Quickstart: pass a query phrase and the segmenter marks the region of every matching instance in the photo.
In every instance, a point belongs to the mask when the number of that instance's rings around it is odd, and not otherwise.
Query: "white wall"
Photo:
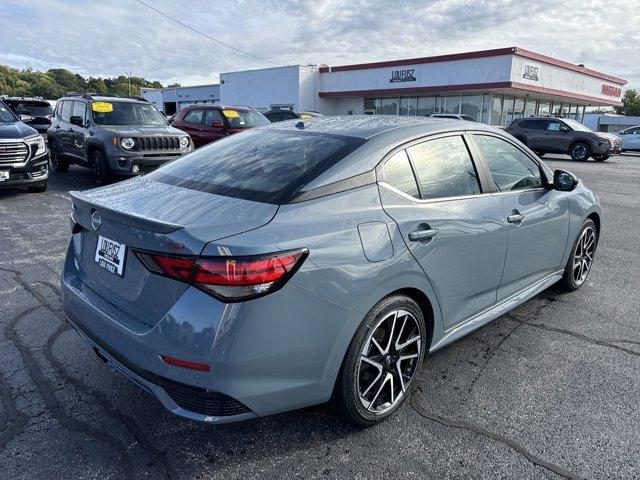
[[[247,105],[261,109],[266,109],[275,104],[292,104],[294,110],[300,110],[300,66],[286,66],[266,69],[224,73],[220,73],[220,103],[230,105]]]
[[[548,88],[593,97],[600,99],[604,102],[618,102],[622,100],[620,95],[612,96],[603,94],[602,89],[603,85],[614,87],[622,90],[622,86],[618,84],[558,66],[540,62],[527,58],[514,55],[512,65],[510,81],[539,87]],[[530,66],[537,67],[537,72],[538,80],[531,79],[523,77],[526,66]]]
[[[322,73],[320,83],[320,92],[327,92],[397,89],[413,89],[421,87],[483,83],[494,82],[505,82],[510,80],[511,64],[511,55],[505,55],[485,58],[467,59],[445,62],[385,67]],[[413,69],[416,80],[403,82],[391,82],[392,71]]]
[[[338,98],[338,106],[336,114],[341,115],[347,115],[351,111],[353,115],[360,115],[364,114],[364,101],[363,97],[347,97],[343,98]]]

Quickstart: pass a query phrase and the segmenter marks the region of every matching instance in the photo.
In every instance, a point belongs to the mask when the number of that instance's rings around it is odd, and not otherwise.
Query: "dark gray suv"
[[[528,117],[514,120],[505,130],[519,140],[540,156],[546,153],[561,153],[570,155],[573,160],[585,161],[590,157],[599,162],[607,160],[611,155],[620,153],[620,140],[617,136],[601,132],[595,132],[584,125],[572,119],[547,117]]]
[[[99,185],[108,183],[113,174],[134,175],[148,172],[167,162],[193,150],[193,144],[189,136],[184,132],[168,125],[164,116],[154,105],[139,97],[120,97],[111,95],[69,94],[58,101],[48,136],[53,171],[66,172],[71,162],[91,168]]]

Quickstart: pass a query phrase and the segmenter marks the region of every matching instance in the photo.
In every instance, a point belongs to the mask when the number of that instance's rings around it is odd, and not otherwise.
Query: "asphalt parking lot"
[[[232,425],[214,426],[187,421],[167,413],[159,402],[98,360],[88,346],[63,321],[59,293],[59,277],[69,237],[67,191],[92,187],[88,171],[73,166],[68,174],[53,174],[46,194],[0,191],[0,477],[10,479],[68,478],[86,479],[333,478],[636,478],[640,477],[640,226],[640,156],[615,156],[605,163],[576,163],[560,157],[544,157],[551,167],[571,170],[598,194],[605,213],[604,231],[589,282],[578,292],[563,295],[551,289],[475,333],[429,356],[411,399],[393,418],[371,429],[357,429],[337,419],[327,407],[321,406]]]

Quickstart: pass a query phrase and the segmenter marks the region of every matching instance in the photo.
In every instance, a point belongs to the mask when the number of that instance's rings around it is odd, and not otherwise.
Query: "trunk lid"
[[[79,274],[82,281],[104,299],[146,325],[155,326],[189,286],[184,283],[150,273],[132,252],[131,248],[175,255],[199,255],[208,242],[257,228],[269,222],[275,216],[278,206],[186,189],[138,177],[121,183],[83,192],[70,192],[73,200],[73,214],[76,222],[84,228],[80,233]],[[123,271],[121,276],[102,267],[96,261],[96,252],[100,236],[123,246]]]

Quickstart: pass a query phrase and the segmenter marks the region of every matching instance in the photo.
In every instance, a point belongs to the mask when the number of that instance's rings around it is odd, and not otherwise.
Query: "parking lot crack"
[[[26,365],[30,377],[38,389],[43,399],[47,409],[52,415],[65,429],[77,432],[104,443],[112,448],[120,458],[120,465],[127,480],[136,478],[132,460],[127,454],[125,447],[117,438],[90,425],[79,421],[68,415],[57,399],[55,391],[50,382],[45,376],[35,357],[24,341],[19,336],[16,330],[18,322],[41,306],[55,312],[47,303],[45,299],[22,278],[20,272],[12,271],[18,284],[30,286],[25,288],[41,305],[32,307],[13,317],[5,327],[4,336],[13,343],[20,353],[23,361]],[[0,270],[11,271],[3,268]]]
[[[172,480],[177,478],[177,473],[173,470],[164,457],[151,442],[139,426],[132,417],[119,411],[108,399],[103,393],[86,384],[81,380],[69,374],[62,362],[53,355],[53,347],[62,333],[69,330],[68,324],[62,324],[56,330],[47,340],[44,347],[44,353],[45,357],[53,367],[58,375],[80,391],[93,397],[107,414],[115,420],[121,422],[130,433],[144,451],[148,458],[156,465],[162,469],[165,478]]]
[[[505,436],[489,430],[481,426],[469,422],[447,418],[437,414],[419,403],[416,393],[421,391],[420,386],[411,393],[410,405],[413,410],[422,417],[446,427],[455,428],[469,431],[481,436],[488,438],[508,446],[519,454],[523,456],[531,463],[537,466],[545,469],[567,479],[581,479],[584,478],[570,471],[563,467],[559,466],[540,458],[533,454],[524,447],[515,441]]]
[[[11,394],[11,388],[5,376],[0,372],[0,401],[2,404],[5,415],[7,418],[4,428],[0,432],[0,448],[2,448],[20,434],[28,422],[28,417],[18,410],[14,399]]]

